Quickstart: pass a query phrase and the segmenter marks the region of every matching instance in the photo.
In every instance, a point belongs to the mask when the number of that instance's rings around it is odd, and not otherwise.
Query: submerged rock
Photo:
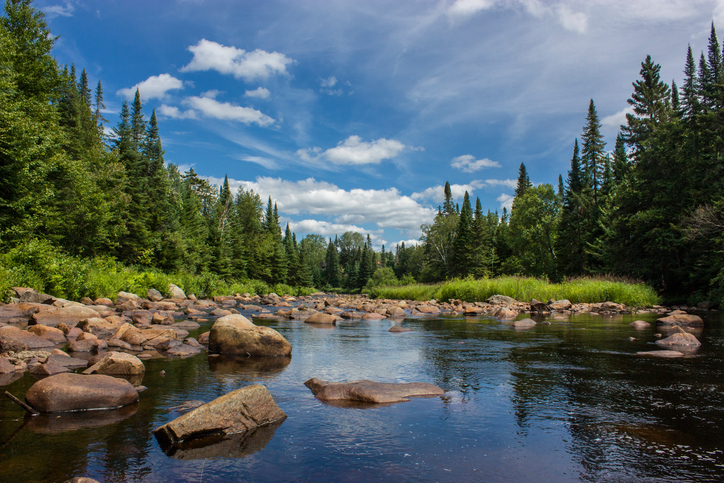
[[[314,324],[332,325],[336,325],[337,318],[333,315],[319,312],[311,315],[311,316],[304,320],[305,323]]]
[[[72,373],[54,375],[36,382],[28,391],[25,396],[26,402],[39,412],[47,413],[117,408],[138,402],[138,393],[128,381],[105,375],[84,375]]]
[[[156,437],[163,446],[179,446],[194,439],[214,435],[224,435],[249,432],[272,423],[283,421],[287,415],[278,407],[266,387],[259,385],[253,385],[238,389],[218,398],[191,411],[158,428],[154,432]]]
[[[383,383],[366,380],[343,382],[330,382],[313,377],[304,383],[318,399],[327,401],[342,400],[355,401],[367,403],[392,403],[409,401],[408,397],[433,396],[443,395],[444,391],[438,386],[427,383]]]
[[[530,328],[538,324],[535,321],[530,318],[526,318],[520,320],[514,321],[511,323],[512,327],[513,327],[517,329],[526,328]]]

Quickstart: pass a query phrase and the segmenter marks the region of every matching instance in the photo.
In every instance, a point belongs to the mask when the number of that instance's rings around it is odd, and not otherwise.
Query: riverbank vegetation
[[[707,51],[697,63],[688,48],[682,88],[661,81],[659,66],[646,56],[629,102],[632,108],[611,152],[606,150],[594,101],[590,101],[580,139],[573,140],[570,168],[565,180],[559,175],[558,186],[532,184],[522,163],[511,212],[487,212],[465,192],[461,206],[455,203],[448,182],[436,218],[421,228],[420,244],[374,251],[370,237],[351,231],[329,239],[311,233],[299,241],[288,225],[282,230],[275,202],[243,187],[233,192],[227,180],[217,187],[191,169],[185,172],[165,161],[156,112],[144,112],[139,91],[131,104],[124,103],[116,123],[106,120],[101,82],[92,90],[86,71],[58,64],[51,54],[54,41],[41,13],[27,0],[7,1],[0,22],[0,226],[0,289],[21,284],[65,298],[110,295],[118,290],[143,291],[146,285],[164,289],[169,280],[199,296],[272,290],[285,293],[309,293],[316,288],[378,293],[387,284],[392,291],[429,292],[414,283],[439,284],[440,298],[482,298],[492,288],[515,298],[568,298],[572,301],[598,301],[618,295],[612,287],[589,281],[570,293],[546,291],[576,284],[546,284],[543,279],[554,282],[609,274],[644,281],[671,299],[724,301],[724,164],[721,160],[724,147],[724,60],[713,25]],[[534,280],[544,288],[526,288]]]
[[[467,302],[484,301],[490,297],[499,294],[506,295],[520,301],[529,301],[534,298],[545,303],[552,299],[559,300],[567,299],[572,303],[591,303],[607,301],[623,304],[630,307],[645,307],[658,304],[660,300],[655,290],[646,284],[620,281],[602,278],[584,278],[556,283],[529,277],[514,277],[509,276],[490,279],[457,279],[438,284],[426,285],[422,284],[374,287],[369,290],[371,297],[380,298],[415,300],[420,301],[434,299],[442,301],[457,299]]]

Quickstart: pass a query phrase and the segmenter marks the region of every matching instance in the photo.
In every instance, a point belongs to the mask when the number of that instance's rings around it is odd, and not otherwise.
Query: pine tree
[[[578,140],[576,139],[575,143],[562,204],[560,225],[556,248],[558,272],[563,275],[582,275],[586,270],[585,245],[586,241],[585,226],[585,213],[587,209],[580,163]]]
[[[602,183],[603,167],[603,163],[605,155],[605,143],[602,135],[600,131],[601,125],[599,119],[593,100],[591,99],[582,136],[581,157],[582,183],[584,187],[591,190],[594,204],[596,207],[598,203],[598,192]]]
[[[459,216],[455,239],[453,245],[453,258],[454,274],[458,276],[464,277],[471,273],[473,267],[474,257],[474,250],[475,244],[473,226],[473,215],[468,192],[466,191],[464,196],[462,208]]]
[[[516,187],[515,194],[515,198],[522,197],[525,193],[532,185],[529,179],[525,165],[521,162],[519,169],[519,174]]]
[[[681,103],[683,116],[688,119],[692,119],[700,110],[700,105],[698,93],[698,83],[696,66],[690,44],[687,51],[686,62],[684,72],[685,75],[684,84],[682,88]]]
[[[325,265],[323,273],[323,277],[326,284],[331,287],[335,288],[340,286],[340,273],[339,256],[335,244],[330,240],[327,250],[325,260]]]
[[[452,196],[451,188],[449,182],[446,181],[444,188],[444,200],[442,210],[442,212],[446,217],[455,213],[455,208]]]

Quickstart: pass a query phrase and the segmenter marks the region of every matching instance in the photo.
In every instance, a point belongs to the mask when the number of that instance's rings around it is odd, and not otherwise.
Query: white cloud
[[[230,46],[225,46],[215,42],[202,39],[195,45],[187,47],[194,55],[190,63],[179,70],[183,72],[189,72],[215,70],[223,74],[230,74],[237,78],[241,78],[248,82],[260,79],[265,80],[275,74],[287,74],[286,67],[294,61],[279,52],[268,52],[258,49],[250,52]]]
[[[203,92],[203,93],[200,94],[201,97],[215,99],[220,93],[221,95],[221,91],[214,89]]]
[[[455,17],[467,17],[483,10],[487,10],[491,8],[496,4],[495,0],[456,0],[448,10],[448,15]]]
[[[221,102],[209,97],[194,97],[184,99],[184,103],[190,106],[191,108],[200,112],[206,117],[224,120],[237,121],[248,125],[254,123],[260,126],[265,126],[275,123],[274,119],[253,108],[239,106],[229,103]]]
[[[515,197],[507,194],[502,194],[496,199],[499,203],[500,201],[500,206],[501,210],[504,208],[506,208],[509,214],[511,211],[514,198]]]
[[[565,29],[574,32],[582,34],[586,32],[588,27],[588,18],[586,14],[581,12],[575,12],[564,5],[559,5],[556,10],[558,16],[558,20]]]
[[[395,243],[395,246],[400,245],[404,243],[406,248],[412,246],[417,246],[422,244],[422,242],[418,239],[410,239],[408,240],[402,240],[398,242]],[[392,247],[387,247],[387,251],[394,251],[394,246],[391,246]]]
[[[198,115],[196,111],[192,110],[182,111],[177,107],[163,104],[158,108],[159,115],[170,118],[175,119],[197,119]]]
[[[47,18],[50,19],[60,16],[69,17],[73,16],[74,11],[76,6],[70,2],[66,2],[65,5],[56,5],[43,7],[39,10],[42,10]]]
[[[406,231],[413,235],[418,235],[420,224],[432,222],[437,210],[420,204],[410,197],[401,195],[395,187],[384,190],[364,189],[345,190],[331,183],[316,180],[312,178],[295,182],[272,177],[257,177],[255,181],[240,181],[229,179],[230,185],[234,190],[242,185],[245,189],[252,189],[265,200],[270,196],[277,203],[281,214],[291,215],[308,214],[306,215],[330,217],[334,225],[355,226],[373,223],[379,229],[392,228]],[[224,182],[222,178],[207,177],[209,181],[218,185]],[[366,229],[367,234],[375,231]]]
[[[627,125],[626,114],[634,114],[633,108],[629,106],[620,111],[613,114],[605,117],[601,119],[601,125],[603,129],[607,132],[611,133],[615,133],[619,130],[621,125]]]
[[[365,142],[358,136],[354,135],[341,142],[336,147],[323,151],[317,147],[309,149],[302,149],[297,151],[298,158],[309,162],[318,161],[321,157],[337,165],[359,165],[378,164],[382,161],[396,157],[401,151],[407,147],[399,141],[382,138],[371,142]]]
[[[481,188],[485,183],[479,180],[474,180],[467,184],[454,184],[450,185],[452,197],[454,199],[463,199],[466,190],[470,196],[473,194],[475,190]],[[410,197],[416,200],[429,199],[437,203],[442,203],[444,200],[444,185],[436,185],[438,186],[431,187],[421,192],[413,193]]]
[[[139,90],[141,97],[144,101],[150,99],[156,98],[160,99],[166,96],[167,92],[171,90],[182,89],[184,85],[182,81],[168,74],[161,74],[157,76],[152,76],[145,80],[129,88],[124,88],[117,91],[117,94],[121,95],[130,100],[134,98],[136,90]]]
[[[338,81],[335,76],[331,76],[330,78],[324,79],[321,80],[321,86],[324,88],[330,88],[335,86],[338,82]]]
[[[245,97],[265,99],[269,98],[271,94],[269,90],[263,87],[259,87],[254,90],[247,90],[244,95]]]
[[[485,185],[492,186],[503,186],[507,187],[514,190],[517,186],[517,179],[496,180],[498,179],[489,179],[484,181]]]
[[[237,159],[244,161],[255,163],[262,166],[266,168],[271,170],[275,170],[279,168],[278,164],[273,160],[269,158],[261,156],[242,156]]]
[[[462,155],[452,159],[451,166],[455,168],[460,169],[464,172],[471,173],[484,168],[495,167],[501,167],[499,163],[486,158],[475,161],[475,157],[471,155]]]
[[[311,233],[326,236],[333,236],[337,234],[341,234],[349,231],[363,234],[367,234],[368,231],[361,227],[354,225],[348,225],[331,223],[326,221],[322,221],[310,219],[306,219],[298,222],[290,221],[290,228],[296,233],[303,233],[307,234]]]

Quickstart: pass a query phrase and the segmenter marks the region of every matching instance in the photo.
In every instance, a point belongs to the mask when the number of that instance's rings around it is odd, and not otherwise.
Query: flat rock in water
[[[674,358],[683,357],[685,354],[681,352],[673,350],[657,350],[655,351],[647,351],[637,352],[637,355],[650,357],[667,358]]]
[[[105,375],[84,375],[72,373],[54,375],[36,382],[28,391],[25,396],[26,402],[39,412],[48,413],[117,408],[138,402],[138,393],[128,381]]]
[[[667,337],[656,341],[656,344],[662,346],[697,347],[701,345],[697,338],[692,334],[684,332],[681,328],[677,327],[678,331]]]
[[[69,368],[70,369],[87,368],[89,363],[84,359],[72,357],[68,355],[51,354],[46,362],[49,364],[53,364]]]
[[[318,399],[327,401],[342,400],[355,401],[367,403],[392,403],[409,401],[408,397],[433,396],[443,395],[444,391],[438,386],[427,383],[383,383],[366,380],[343,382],[330,382],[313,377],[304,383]]]
[[[397,333],[404,332],[408,332],[413,330],[414,329],[406,328],[402,327],[398,325],[394,325],[387,331],[390,332]]]
[[[157,438],[162,444],[176,446],[193,439],[216,434],[227,434],[242,433],[286,419],[286,415],[276,404],[266,387],[259,385],[252,385],[235,390],[208,403],[204,404],[158,428],[154,432]]]
[[[703,327],[704,323],[700,316],[690,314],[682,313],[672,313],[666,317],[661,318],[657,320],[657,324],[666,325],[677,325],[683,327]]]
[[[428,305],[419,305],[414,308],[420,313],[433,315],[438,314],[441,312],[439,308],[434,306]]]
[[[548,307],[552,310],[568,310],[572,307],[572,303],[568,300],[566,299],[562,299],[564,300],[553,301],[549,303]]]
[[[319,312],[312,315],[303,321],[306,323],[315,324],[336,325],[337,318],[333,315]]]
[[[644,329],[650,327],[651,324],[647,322],[641,320],[637,320],[629,324],[632,327],[636,329]]]
[[[514,321],[511,323],[512,327],[517,328],[530,328],[538,324],[535,321],[530,318],[526,318],[520,320]]]

